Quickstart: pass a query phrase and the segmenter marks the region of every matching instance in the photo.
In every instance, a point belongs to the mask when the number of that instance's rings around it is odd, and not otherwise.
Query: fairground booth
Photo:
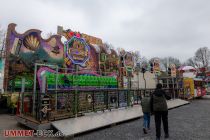
[[[184,91],[181,95],[180,93],[180,97],[187,99],[191,99],[204,96],[205,94],[206,96],[206,84],[205,77],[202,73],[204,72],[200,72],[200,69],[195,69],[194,67],[190,66],[183,66],[178,69],[180,72],[180,76],[183,78],[181,86],[182,84]]]

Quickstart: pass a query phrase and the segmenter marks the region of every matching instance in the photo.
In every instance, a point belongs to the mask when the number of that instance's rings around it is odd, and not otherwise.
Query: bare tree
[[[107,49],[113,49],[114,51],[114,47],[111,43],[105,42],[104,45],[106,48]]]
[[[134,60],[136,64],[139,63],[140,63],[141,57],[140,52],[138,51],[136,51],[132,53],[134,57]]]
[[[150,59],[149,62],[149,63],[153,63],[155,61],[153,60],[159,59],[160,61],[160,58],[158,57],[154,57]]]
[[[6,41],[6,33],[4,29],[0,26],[0,49],[3,49]]]
[[[140,62],[142,63],[140,63],[141,67],[147,68],[149,63],[148,59],[144,56],[143,55]]]
[[[209,66],[210,52],[208,48],[206,47],[201,47],[203,48],[199,48],[195,53],[195,62],[196,60],[199,64],[200,62],[201,67],[208,67]]]
[[[136,51],[132,52],[132,54],[134,58],[135,68],[136,71],[140,71],[140,69],[142,64],[141,63],[142,59],[139,51]],[[146,60],[145,58],[143,61]]]
[[[160,60],[164,67],[167,68],[169,64],[175,64],[175,65],[177,68],[181,66],[181,63],[179,59],[174,57],[164,57],[166,58],[161,58]]]
[[[117,53],[119,56],[124,54],[125,52],[125,50],[123,48],[119,47],[117,49]]]
[[[201,67],[200,63],[195,60],[195,57],[190,57],[192,58],[187,59],[185,63],[183,64],[185,65],[192,66],[196,68],[200,68]]]

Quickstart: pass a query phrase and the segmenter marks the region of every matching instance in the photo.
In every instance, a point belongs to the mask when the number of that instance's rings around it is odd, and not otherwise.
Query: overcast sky
[[[176,57],[183,61],[190,57],[192,57],[197,49],[204,46],[210,47],[210,0],[0,0],[0,24],[3,28],[7,28],[7,25],[12,22],[17,24],[17,31],[22,33],[29,29],[34,28],[42,30],[44,34],[51,32],[56,33],[57,25],[61,25],[65,29],[69,28],[75,31],[78,31],[101,38],[105,42],[111,43],[115,48],[120,47],[124,48],[125,50],[132,51],[138,50],[144,56],[148,58],[155,57],[162,57],[171,56]]]

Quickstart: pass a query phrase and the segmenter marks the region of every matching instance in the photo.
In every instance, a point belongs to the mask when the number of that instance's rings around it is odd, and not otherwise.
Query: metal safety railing
[[[153,93],[155,89],[99,89],[85,90],[80,89],[76,90],[57,90],[49,91],[46,93],[36,93],[35,107],[35,117],[32,113],[32,94],[27,93],[22,93],[21,104],[21,109],[19,113],[29,116],[32,116],[36,120],[40,122],[44,122],[49,121],[56,120],[84,115],[87,113],[100,111],[104,112],[106,110],[111,111],[112,109],[132,107],[133,105],[140,104],[142,99],[145,95],[146,92]],[[179,97],[179,93],[181,89],[164,89],[167,95],[174,99]]]

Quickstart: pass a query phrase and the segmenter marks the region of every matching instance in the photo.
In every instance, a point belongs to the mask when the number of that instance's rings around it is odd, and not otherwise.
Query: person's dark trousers
[[[161,118],[163,122],[163,126],[165,134],[166,135],[170,134],[168,132],[168,111],[156,111],[155,113],[154,111],[155,119],[156,133],[156,137],[159,138],[160,138],[161,134]]]

